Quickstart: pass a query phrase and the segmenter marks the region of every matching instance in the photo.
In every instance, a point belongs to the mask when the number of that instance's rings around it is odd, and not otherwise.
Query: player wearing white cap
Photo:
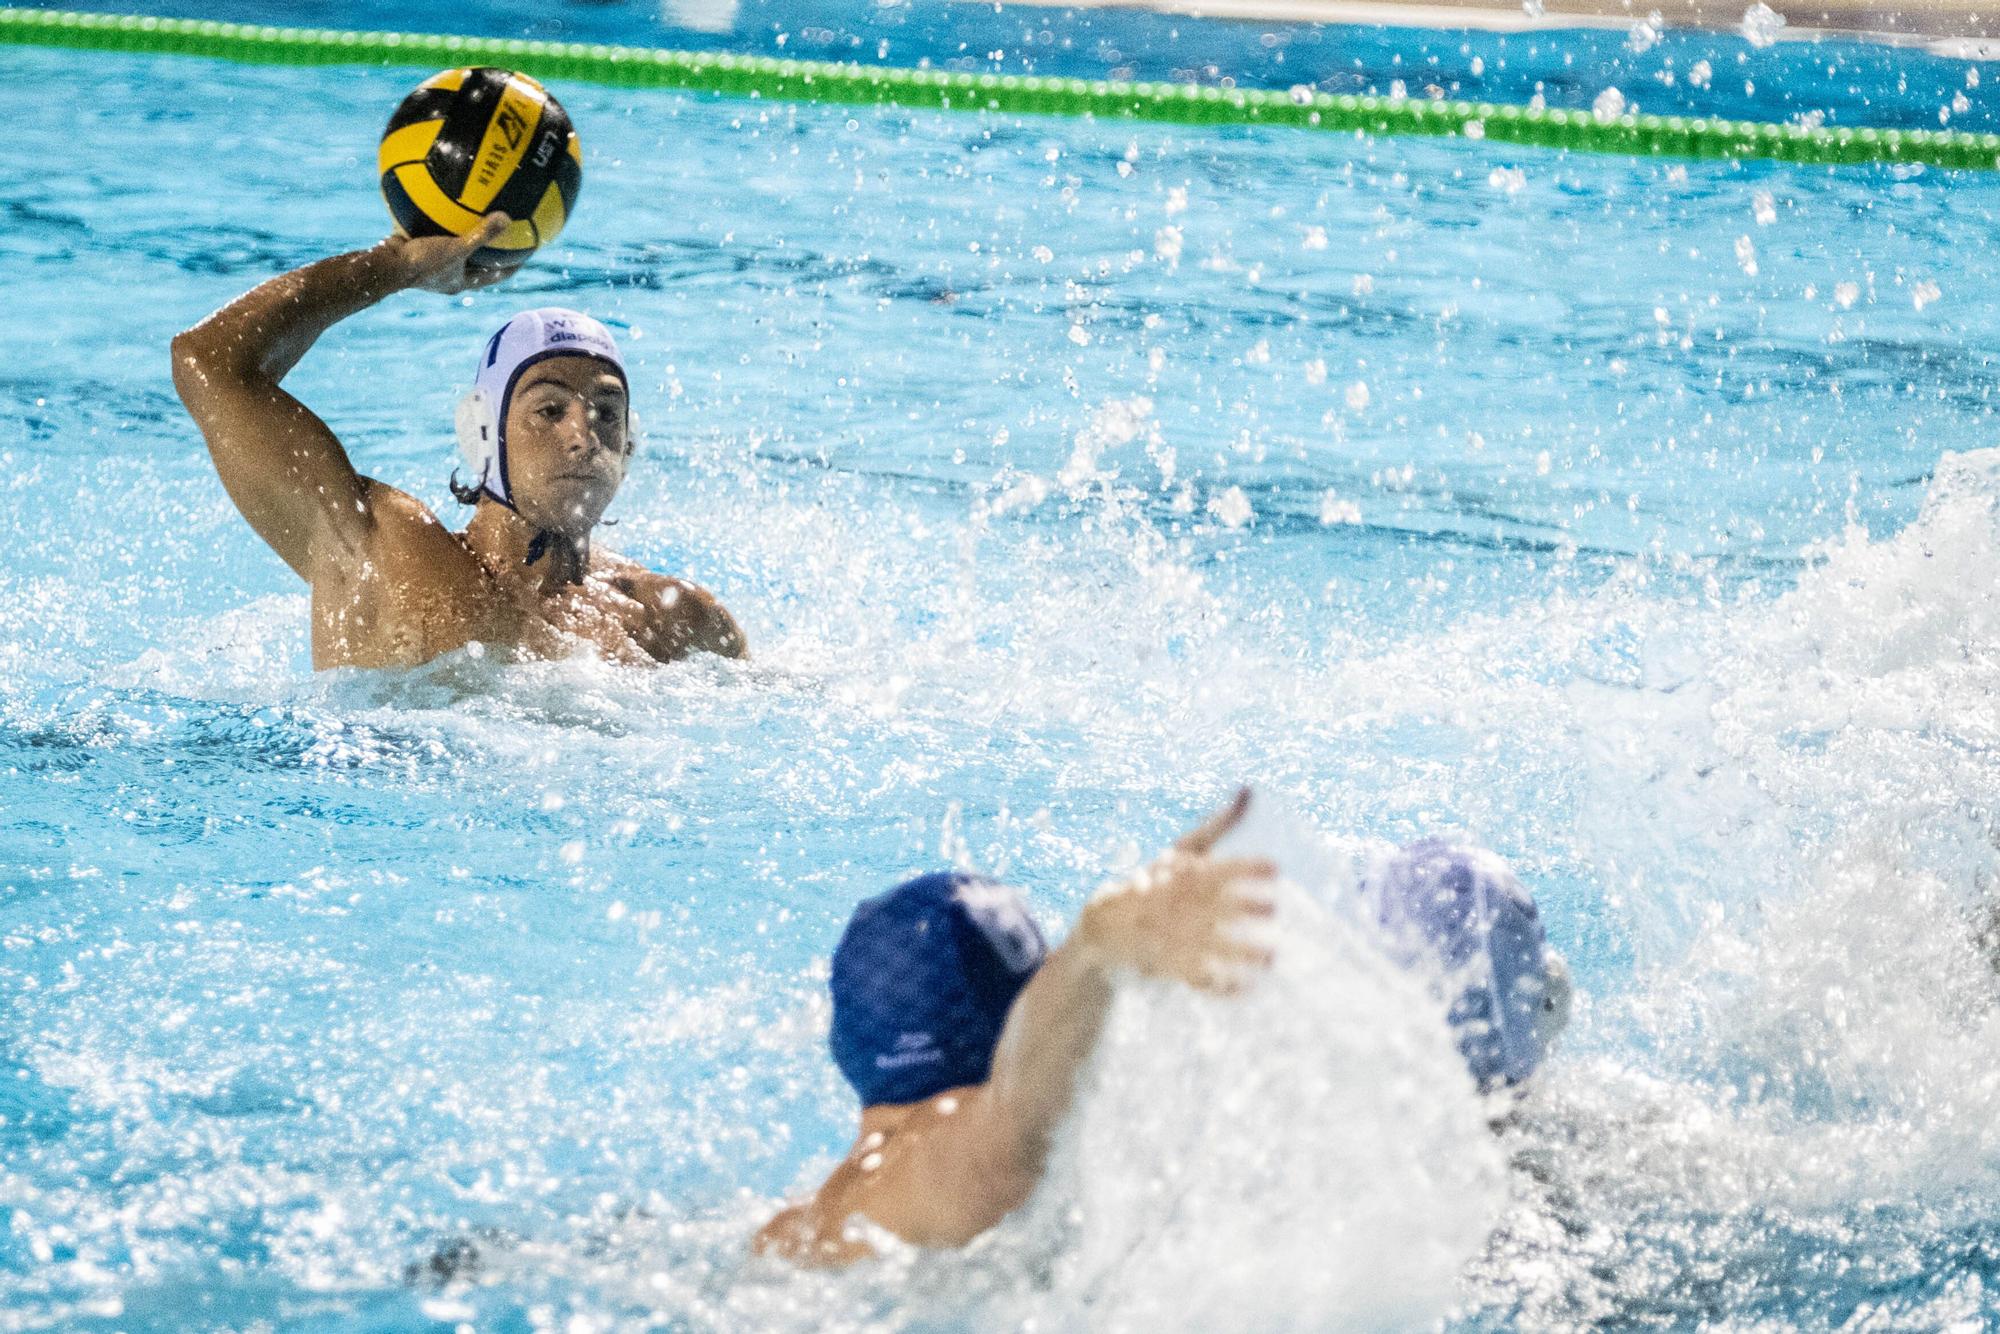
[[[586,644],[613,661],[669,661],[698,650],[743,657],[745,638],[729,613],[705,589],[592,548],[591,534],[624,479],[635,445],[625,367],[608,330],[587,316],[553,307],[516,316],[484,346],[474,388],[458,408],[459,444],[472,476],[452,490],[476,511],[464,532],[452,533],[420,500],[358,473],[328,426],[279,384],[325,330],[395,292],[416,287],[453,294],[506,275],[466,272],[465,260],[507,225],[498,213],[467,237],[391,238],[369,249],[326,259],[265,282],[173,340],[174,386],[205,437],[225,488],[253,528],[311,588],[314,667],[414,665],[476,641],[537,658],[559,656]]]

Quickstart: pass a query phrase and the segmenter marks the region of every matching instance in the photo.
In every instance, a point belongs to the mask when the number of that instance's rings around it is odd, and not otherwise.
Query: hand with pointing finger
[[[504,213],[487,214],[479,227],[462,236],[410,237],[398,234],[381,243],[401,260],[406,270],[404,285],[449,295],[491,285],[511,276],[519,266],[468,268],[468,260],[506,231],[513,221]]]
[[[1276,875],[1276,865],[1262,858],[1213,858],[1210,853],[1217,841],[1240,821],[1249,801],[1246,788],[1225,808],[1180,839],[1164,854],[1124,883],[1104,891],[1085,908],[1074,936],[1103,964],[1133,969],[1141,975],[1174,979],[1208,992],[1229,993],[1239,989],[1245,974],[1269,967],[1272,951],[1241,938],[1244,928],[1273,914],[1273,904],[1262,886]]]

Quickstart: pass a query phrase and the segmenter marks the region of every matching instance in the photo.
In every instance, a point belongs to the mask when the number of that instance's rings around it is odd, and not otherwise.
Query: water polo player
[[[454,533],[408,493],[357,473],[338,439],[318,417],[279,385],[325,330],[396,292],[417,287],[450,294],[499,280],[508,270],[467,270],[466,260],[506,229],[509,220],[497,213],[466,237],[391,238],[369,249],[329,258],[265,282],[173,340],[173,379],[181,399],[203,433],[225,488],[250,525],[310,587],[314,667],[414,665],[476,641],[535,657],[558,656],[584,644],[619,662],[670,661],[697,650],[742,657],[746,642],[730,614],[706,590],[591,548],[591,534],[624,479],[634,447],[626,370],[609,331],[572,310],[546,309],[519,314],[483,345],[474,388],[459,408],[459,436],[472,475],[453,492],[477,509],[464,532]]]
[[[831,1054],[863,1102],[859,1139],[807,1203],[785,1209],[757,1234],[754,1249],[816,1267],[865,1259],[872,1250],[846,1226],[857,1214],[911,1244],[936,1247],[964,1245],[1024,1203],[1039,1184],[1056,1132],[1071,1108],[1079,1072],[1093,1052],[1120,978],[1146,974],[1223,992],[1270,960],[1267,950],[1241,937],[1242,927],[1273,912],[1266,890],[1276,867],[1263,859],[1213,856],[1215,845],[1243,817],[1248,792],[1127,884],[1093,899],[1062,946],[1048,954],[1015,891],[972,875],[923,876],[859,906],[834,952]],[[1567,982],[1559,958],[1547,947],[1532,899],[1494,854],[1427,840],[1372,866],[1361,888],[1395,949],[1431,953],[1452,997],[1448,1016],[1474,1079],[1488,1089],[1517,1084],[1532,1075],[1567,1016]]]

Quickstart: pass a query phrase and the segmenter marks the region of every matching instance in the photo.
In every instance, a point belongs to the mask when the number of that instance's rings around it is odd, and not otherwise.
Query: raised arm
[[[504,272],[466,274],[465,260],[507,224],[497,213],[479,231],[464,237],[391,238],[376,246],[316,262],[260,285],[172,340],[173,381],[182,401],[202,431],[226,490],[247,521],[297,574],[311,583],[326,561],[357,554],[373,523],[367,482],[358,476],[340,443],[322,420],[279,386],[283,378],[328,328],[393,293],[416,286],[449,293],[499,280]]]
[[[1240,819],[1247,804],[1247,791],[1131,880],[1096,897],[1085,907],[1072,934],[1033,977],[1009,1013],[983,1095],[990,1104],[988,1129],[1016,1171],[1038,1181],[1055,1133],[1073,1105],[1078,1074],[1093,1053],[1109,1011],[1115,979],[1122,973],[1168,978],[1217,994],[1235,990],[1244,971],[1269,966],[1269,948],[1240,939],[1238,931],[1246,921],[1270,916],[1273,903],[1256,886],[1276,873],[1271,863],[1260,859],[1213,859],[1208,851]]]
[[[1063,945],[1052,953],[1013,1002],[986,1083],[952,1091],[903,1114],[886,1133],[874,1132],[865,1112],[862,1139],[810,1202],[784,1211],[760,1232],[754,1248],[810,1265],[839,1266],[869,1255],[867,1246],[846,1234],[846,1221],[858,1213],[914,1245],[962,1246],[1024,1203],[1041,1179],[1054,1136],[1074,1104],[1078,1079],[1100,1037],[1120,975],[1166,977],[1212,992],[1233,991],[1244,971],[1269,965],[1269,950],[1238,937],[1242,926],[1273,911],[1257,884],[1276,873],[1266,860],[1213,860],[1209,849],[1244,813],[1247,792],[1130,881],[1094,898]]]

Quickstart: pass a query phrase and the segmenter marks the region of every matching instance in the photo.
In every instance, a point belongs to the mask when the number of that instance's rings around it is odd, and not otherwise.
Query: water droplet
[[[1233,529],[1246,525],[1253,516],[1252,506],[1240,487],[1231,486],[1209,501],[1207,508],[1224,526]]]
[[[1735,243],[1734,252],[1739,266],[1747,276],[1756,276],[1759,271],[1755,247],[1748,234],[1738,237]]]
[[[1626,45],[1627,50],[1635,54],[1643,54],[1656,46],[1661,39],[1664,24],[1661,13],[1656,10],[1649,13],[1647,18],[1635,24],[1630,31]]]
[[[1765,48],[1775,44],[1779,33],[1786,25],[1786,19],[1768,5],[1759,0],[1744,11],[1740,26],[1741,35],[1754,47]]]

